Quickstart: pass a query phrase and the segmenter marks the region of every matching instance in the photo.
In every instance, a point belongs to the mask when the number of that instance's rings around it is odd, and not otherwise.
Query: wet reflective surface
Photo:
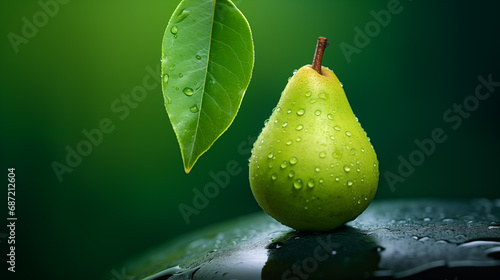
[[[134,271],[135,276],[129,279],[146,279],[150,280],[175,279],[330,279],[490,279],[500,276],[500,200],[477,199],[473,200],[418,200],[374,201],[365,212],[354,221],[333,231],[324,233],[301,233],[282,225],[262,212],[208,228],[174,240],[128,265],[127,271]]]

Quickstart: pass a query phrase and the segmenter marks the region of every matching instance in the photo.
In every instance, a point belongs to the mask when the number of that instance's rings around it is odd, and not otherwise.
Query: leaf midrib
[[[191,163],[192,161],[192,156],[194,152],[194,147],[195,147],[200,125],[199,127],[202,112],[204,95],[207,82],[208,70],[208,65],[210,61],[211,48],[212,42],[212,36],[214,27],[215,9],[215,8],[217,4],[217,0],[214,0],[214,2],[212,14],[211,26],[210,31],[208,51],[206,67],[205,68],[205,77],[202,91],[202,95],[199,107],[199,111],[197,120],[196,124],[196,128],[191,147],[189,157],[189,165],[191,165],[187,170],[191,170],[192,166]]]

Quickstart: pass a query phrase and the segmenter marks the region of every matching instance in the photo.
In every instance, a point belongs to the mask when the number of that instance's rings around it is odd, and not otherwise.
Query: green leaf
[[[250,81],[254,62],[254,54],[253,41],[249,24],[242,13],[228,0],[183,0],[175,10],[166,29],[163,40],[162,59],[163,91],[166,108],[180,146],[186,173],[190,171],[195,163],[229,127],[235,118],[246,90]]]

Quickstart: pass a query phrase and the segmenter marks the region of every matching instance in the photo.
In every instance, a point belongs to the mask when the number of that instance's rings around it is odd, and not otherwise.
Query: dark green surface
[[[370,278],[391,279],[455,279],[491,279],[500,272],[500,199],[450,200],[422,199],[418,200],[391,200],[375,202],[357,219],[336,230],[325,233],[300,233],[278,223],[265,214],[256,214],[209,228],[177,239],[149,254],[136,264],[135,275],[132,279],[162,280],[167,279],[356,279]]]
[[[348,63],[339,46],[340,42],[353,43],[356,25],[361,28],[374,19],[370,12],[386,9],[388,1],[272,0],[239,0],[235,2],[249,20],[255,41],[256,61],[253,78],[238,116],[230,128],[198,163],[189,175],[184,174],[180,151],[166,113],[158,79],[162,36],[178,0],[124,1],[70,0],[25,44],[15,53],[7,37],[10,31],[21,35],[24,17],[31,19],[41,8],[35,0],[1,0],[0,8],[0,167],[5,177],[7,165],[17,167],[18,263],[17,280],[49,276],[53,279],[96,279],[106,272],[115,273],[105,280],[118,280],[125,272],[123,262],[174,237],[214,223],[259,210],[248,185],[247,163],[253,139],[258,135],[293,71],[312,61],[313,51],[318,36],[325,36],[332,42],[325,53],[324,64],[334,70],[344,85],[349,101],[371,139],[380,161],[380,172],[397,172],[399,154],[406,158],[416,147],[413,140],[429,138],[433,129],[442,128],[448,137],[403,183],[395,184],[394,193],[382,177],[376,199],[399,197],[500,197],[498,178],[500,148],[498,144],[500,123],[498,90],[454,130],[442,117],[446,111],[473,94],[478,83],[477,77],[492,74],[494,80],[500,80],[498,27],[500,22],[498,1],[401,1],[402,11]],[[116,129],[104,135],[101,143],[59,182],[51,166],[54,161],[65,163],[66,145],[74,149],[79,142],[86,139],[81,130],[95,130],[103,118],[109,118]],[[232,173],[227,186],[198,213],[190,216],[187,225],[178,208],[181,203],[192,206],[195,191],[214,181],[209,172],[218,173],[229,169]],[[147,77],[158,84],[143,101],[131,103],[133,108],[122,100]],[[4,257],[6,242],[6,227],[0,228],[0,252]],[[6,211],[1,210],[0,216],[5,222]],[[113,112],[112,104],[124,111]]]

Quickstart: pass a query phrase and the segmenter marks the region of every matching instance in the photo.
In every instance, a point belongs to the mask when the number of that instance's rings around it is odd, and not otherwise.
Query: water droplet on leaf
[[[188,87],[186,87],[183,91],[183,93],[187,96],[192,96],[194,92],[193,89],[192,89]]]
[[[178,23],[182,21],[188,16],[189,16],[190,12],[186,10],[182,10],[177,17],[175,22]]]
[[[170,96],[166,95],[165,96],[167,100],[167,104],[171,104],[172,102],[172,98]]]
[[[171,29],[171,33],[175,35],[176,34],[178,33],[178,27],[174,25]]]
[[[199,110],[197,106],[198,105],[195,105],[191,107],[190,110],[192,113],[196,113],[200,111]]]

